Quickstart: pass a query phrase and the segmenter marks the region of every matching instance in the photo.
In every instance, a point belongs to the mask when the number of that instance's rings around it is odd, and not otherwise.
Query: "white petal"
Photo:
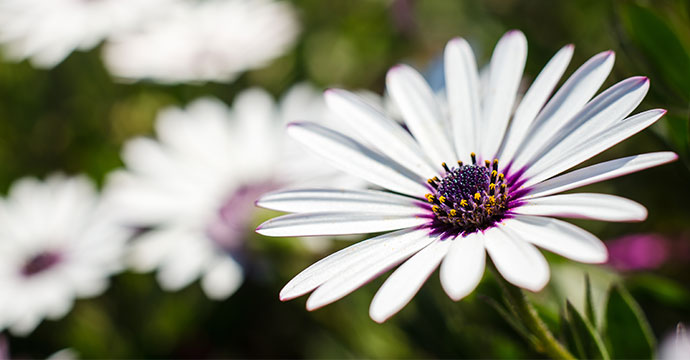
[[[378,291],[372,301],[369,311],[370,317],[377,322],[382,323],[402,309],[414,296],[437,267],[447,252],[452,241],[449,239],[443,240],[439,239],[426,247],[415,254],[392,273]]]
[[[387,89],[393,100],[400,110],[407,126],[431,161],[439,166],[443,162],[450,164],[456,163],[457,159],[443,123],[444,119],[439,106],[429,85],[417,71],[406,65],[397,65],[388,72],[386,80]]]
[[[156,277],[162,288],[167,291],[176,291],[186,286],[199,277],[203,271],[207,261],[211,255],[211,249],[207,238],[205,238],[203,233],[198,233],[190,232],[177,234],[180,238],[170,245],[175,247],[174,249],[159,267]]]
[[[649,88],[649,80],[645,77],[632,77],[618,83],[603,92],[591,101],[577,114],[552,138],[550,142],[545,144],[543,150],[530,162],[537,166],[537,161],[547,152],[552,151],[556,153],[566,152],[578,144],[604,131],[631,113],[639,104],[645,96]]]
[[[542,254],[532,245],[522,239],[507,227],[508,220],[496,227],[485,231],[485,247],[500,274],[509,282],[516,286],[536,292],[540,291],[548,282],[550,275],[549,266]]]
[[[316,289],[309,298],[306,305],[308,310],[313,310],[326,305],[343,297],[389,269],[400,263],[425,247],[436,238],[429,236],[427,230],[420,233],[409,233],[416,236],[399,236],[387,241],[377,248],[377,252],[367,252],[366,257],[360,256],[359,260],[340,273],[336,274]]]
[[[554,194],[613,178],[639,171],[656,166],[677,160],[679,156],[672,152],[657,152],[637,155],[608,161],[573,171],[569,173],[558,176],[535,185],[524,198],[527,199]]]
[[[210,299],[219,300],[225,299],[235,292],[242,283],[243,279],[243,272],[242,268],[238,263],[228,256],[224,256],[217,258],[203,276],[201,281],[201,285],[204,292]]]
[[[380,111],[370,105],[358,96],[345,90],[337,89],[330,89],[325,92],[326,102],[331,110],[349,124],[354,131],[362,138],[377,148],[380,152],[424,178],[429,178],[438,172],[430,164],[411,135],[396,122],[388,118]]]
[[[632,222],[643,221],[647,216],[647,211],[645,207],[634,201],[613,195],[586,193],[578,193],[576,194],[570,194],[556,195],[527,200],[524,205],[513,209],[511,211],[518,214],[529,215],[548,216],[572,218],[578,218],[617,222]]]
[[[565,71],[572,57],[574,45],[566,45],[558,51],[546,65],[534,81],[522,99],[515,113],[508,132],[506,136],[504,147],[499,156],[502,162],[509,163],[512,159],[518,146],[522,143],[525,137],[528,133],[527,131],[546,102]]]
[[[655,122],[665,114],[666,110],[658,109],[643,112],[623,120],[611,127],[579,144],[570,151],[564,153],[560,152],[551,151],[539,160],[538,166],[528,168],[524,175],[527,180],[523,186],[527,187],[533,185],[558,174],[594,156],[633,135],[649,126]]]
[[[153,270],[161,264],[174,250],[174,246],[170,246],[176,243],[176,238],[183,236],[177,231],[163,228],[149,231],[138,237],[129,247],[129,252],[127,260],[129,264],[135,271],[142,272],[148,272]]]
[[[407,229],[381,235],[373,238],[361,241],[328,256],[322,259],[301,272],[286,284],[280,292],[280,299],[283,301],[295,298],[311,291],[325,282],[349,269],[354,265],[384,252],[389,252],[406,244],[411,244],[428,237],[428,230]]]
[[[418,226],[429,222],[430,219],[406,215],[392,215],[376,213],[326,212],[324,213],[301,213],[285,215],[271,219],[263,223],[256,229],[257,233],[267,236],[307,236],[361,234],[394,230]]]
[[[382,213],[400,215],[415,215],[420,213],[421,201],[391,193],[373,190],[308,189],[297,189],[270,193],[263,196],[257,201],[256,205],[265,208],[279,211],[300,213],[305,212],[357,212]]]
[[[316,124],[310,123],[292,123],[288,128],[289,134],[319,155],[329,160],[332,165],[344,171],[390,190],[413,196],[423,196],[428,190],[423,179],[389,159],[377,153],[346,136]]]
[[[542,248],[576,261],[587,263],[602,263],[607,261],[608,255],[607,248],[597,237],[586,231],[574,225],[557,219],[541,217],[517,215],[514,219],[510,219],[506,221],[506,226],[508,226],[525,241],[528,241]]]
[[[476,132],[481,120],[479,90],[479,82],[476,61],[468,42],[461,38],[456,38],[448,42],[445,51],[444,58],[447,96],[453,133],[454,143],[458,159],[470,163],[469,153],[477,151]]]
[[[479,283],[483,276],[485,267],[485,260],[484,235],[481,233],[473,233],[463,237],[458,237],[454,239],[450,249],[443,262],[440,269],[440,275],[441,285],[451,299],[457,301],[463,298],[472,292]]]
[[[615,57],[613,51],[607,51],[594,56],[579,68],[565,83],[550,100],[539,114],[529,130],[529,135],[517,150],[514,168],[522,168],[561,128],[573,116],[591,99],[602,84],[612,69]]]
[[[503,138],[513,107],[523,72],[527,55],[527,40],[522,32],[514,30],[507,33],[500,39],[495,48],[490,62],[489,86],[483,109],[483,118],[478,136],[481,140],[479,145],[481,156],[490,159],[496,155]]]

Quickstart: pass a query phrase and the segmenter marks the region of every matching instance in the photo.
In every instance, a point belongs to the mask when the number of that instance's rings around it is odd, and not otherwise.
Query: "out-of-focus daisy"
[[[100,0],[96,1],[80,0],[0,0],[0,43],[4,45],[3,52],[10,58],[18,61],[29,58],[34,66],[41,68],[51,68],[61,62],[74,50],[90,50],[107,37],[124,31],[128,31],[142,23],[172,4],[175,0]]]
[[[510,31],[497,44],[489,65],[486,87],[481,90],[474,54],[465,39],[450,40],[445,51],[446,90],[449,112],[444,116],[429,86],[418,72],[403,64],[390,69],[387,78],[387,91],[399,108],[409,132],[353,94],[340,89],[326,92],[327,105],[351,127],[354,138],[320,125],[306,122],[292,124],[288,130],[292,136],[339,168],[389,191],[337,191],[316,189],[273,193],[260,199],[258,206],[294,213],[269,220],[256,229],[258,233],[271,236],[301,236],[388,232],[330,255],[303,271],[286,285],[279,296],[285,301],[313,291],[306,304],[310,311],[335,301],[402,262],[378,291],[369,309],[373,320],[383,321],[405,306],[440,263],[441,284],[451,298],[457,300],[472,292],[483,275],[486,251],[500,273],[511,284],[537,292],[549,281],[549,266],[535,245],[576,261],[599,264],[607,260],[606,246],[592,234],[554,217],[584,218],[608,221],[641,221],[647,216],[644,206],[614,195],[582,193],[555,195],[559,193],[675,160],[678,156],[670,152],[649,153],[618,159],[561,174],[654,123],[666,112],[654,109],[626,118],[648,92],[649,80],[639,76],[621,81],[592,99],[612,68],[615,55],[609,51],[596,55],[584,64],[551,96],[572,55],[573,45],[564,46],[549,62],[515,108],[516,98],[527,54],[527,41],[520,31]]]
[[[673,333],[666,336],[660,345],[658,349],[657,357],[662,360],[682,360],[690,358],[690,338],[683,324],[679,323]]]
[[[116,77],[133,80],[148,79],[164,83],[219,81],[231,81],[244,71],[261,67],[275,58],[285,53],[294,42],[300,29],[293,8],[286,2],[267,0],[209,0],[205,1],[186,1],[173,8],[172,15],[150,23],[144,29],[114,39],[105,46],[103,56],[107,69]]]
[[[670,259],[672,252],[671,250],[672,244],[670,240],[661,234],[648,233],[646,234],[632,234],[608,241],[607,244],[610,254],[609,264],[615,268],[622,271],[657,269]]]
[[[75,298],[95,296],[103,292],[108,284],[108,277],[122,269],[121,258],[130,232],[120,226],[100,200],[92,183],[85,177],[67,177],[56,175],[43,182],[30,178],[19,179],[10,189],[7,198],[0,200],[0,294],[0,328],[8,328],[16,335],[27,335],[45,318],[54,319],[62,317],[71,309]]]
[[[299,110],[301,118],[318,119],[328,115],[320,94],[307,85],[297,85],[290,90],[278,106],[266,91],[255,89],[247,90],[237,96],[231,110],[220,101],[208,98],[197,100],[184,109],[170,108],[159,113],[156,124],[157,139],[139,138],[127,142],[121,156],[128,170],[116,173],[111,177],[108,196],[116,208],[122,209],[124,222],[131,226],[151,228],[133,244],[132,265],[136,270],[149,271],[158,268],[157,278],[162,287],[168,290],[180,289],[201,276],[201,287],[210,298],[221,299],[231,295],[243,280],[243,250],[245,237],[252,232],[251,224],[255,211],[254,202],[262,194],[282,186],[301,184],[346,184],[345,178],[320,160],[302,152],[301,147],[284,134],[286,120],[295,120]]]

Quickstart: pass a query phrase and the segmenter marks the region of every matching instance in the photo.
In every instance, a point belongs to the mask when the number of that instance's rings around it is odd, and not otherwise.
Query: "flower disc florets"
[[[427,181],[435,191],[426,195],[434,215],[434,229],[442,232],[456,234],[465,234],[488,228],[503,218],[508,208],[509,196],[504,174],[498,172],[498,161],[496,158],[493,162],[486,160],[483,166],[476,163],[476,155],[472,153],[473,164],[468,166],[458,161],[458,166],[450,168],[446,163],[442,164],[446,174],[440,180],[437,176]]]

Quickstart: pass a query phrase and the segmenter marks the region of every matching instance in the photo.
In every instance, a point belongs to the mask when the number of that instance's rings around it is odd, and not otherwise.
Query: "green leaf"
[[[629,2],[623,9],[624,24],[631,39],[637,44],[644,54],[664,78],[664,81],[672,85],[682,96],[687,102],[690,98],[690,56],[677,34],[667,21],[650,9]]]
[[[687,153],[690,145],[690,120],[686,115],[681,116],[674,114],[670,114],[665,117],[665,121],[669,125],[665,135],[681,153]]]
[[[559,312],[559,325],[560,323],[559,331],[560,339],[563,344],[573,353],[579,353],[576,347],[577,345],[573,334],[572,329],[563,309],[562,307]]]
[[[531,334],[528,329],[524,326],[516,315],[510,311],[509,311],[496,301],[490,297],[482,296],[480,298],[494,308],[498,313],[511,327],[528,341],[534,345],[538,344],[539,342],[534,335]]]
[[[580,358],[595,359],[611,359],[601,337],[597,331],[587,318],[583,317],[568,300],[566,306],[568,322],[573,341],[573,350],[577,353]]]
[[[610,346],[612,357],[619,359],[628,359],[632,358],[639,359],[643,358],[650,359],[654,357],[655,340],[650,327],[640,307],[631,295],[621,285],[614,285],[610,291],[609,297],[606,310],[606,334],[608,342]]]
[[[588,320],[594,327],[596,330],[596,324],[597,324],[595,311],[594,310],[592,295],[591,283],[590,279],[589,274],[585,274],[585,312]]]

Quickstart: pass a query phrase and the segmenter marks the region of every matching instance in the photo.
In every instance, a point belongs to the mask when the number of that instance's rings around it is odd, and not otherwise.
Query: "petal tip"
[[[448,41],[448,44],[457,45],[462,45],[467,43],[467,41],[463,38],[459,36],[455,36],[457,37],[454,37]]]
[[[336,97],[340,95],[344,92],[344,90],[337,88],[328,88],[324,90],[324,97],[328,100],[329,98]]]
[[[281,302],[285,302],[294,298],[294,297],[289,296],[285,291],[281,291],[279,294],[279,299]]]
[[[390,316],[386,316],[379,313],[375,311],[371,311],[371,309],[369,315],[372,320],[379,324],[381,324],[383,323],[390,318]]]
[[[313,311],[318,309],[324,306],[326,304],[319,303],[313,300],[313,294],[307,301],[305,306],[308,311]]]
[[[520,30],[516,29],[512,29],[512,30],[507,31],[504,36],[509,37],[520,36],[525,37],[524,33]]]

